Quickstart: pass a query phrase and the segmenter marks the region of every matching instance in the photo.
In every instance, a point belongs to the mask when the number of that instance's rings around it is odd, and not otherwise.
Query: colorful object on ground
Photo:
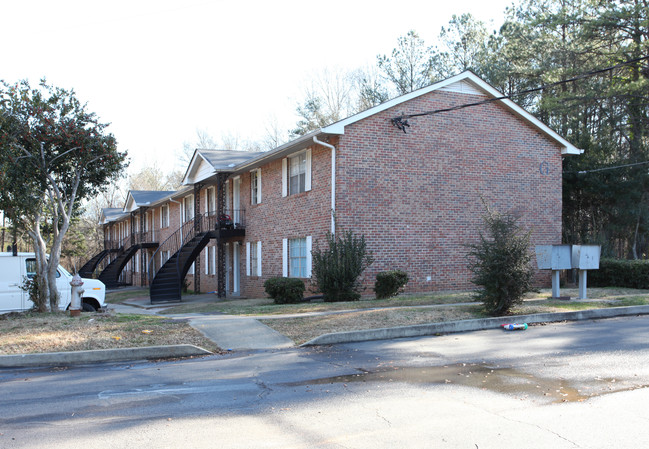
[[[511,323],[509,324],[502,324],[501,327],[506,330],[525,330],[529,327],[527,323]]]

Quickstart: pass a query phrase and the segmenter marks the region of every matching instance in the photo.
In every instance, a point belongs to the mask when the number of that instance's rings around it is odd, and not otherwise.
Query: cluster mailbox
[[[561,270],[574,268],[580,270],[579,275],[579,299],[587,299],[587,270],[598,269],[601,249],[600,245],[536,245],[536,253],[537,265],[539,269],[547,269],[552,270],[552,296],[556,298],[560,297],[559,276]]]

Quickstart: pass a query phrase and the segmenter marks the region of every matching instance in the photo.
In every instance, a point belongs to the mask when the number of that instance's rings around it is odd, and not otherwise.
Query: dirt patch
[[[187,322],[165,319],[155,316],[128,314],[113,315],[96,313],[90,314],[83,314],[79,317],[71,317],[65,312],[40,314],[27,312],[4,315],[0,322],[0,355],[104,349],[141,347],[162,345],[191,344],[213,352],[221,351],[216,345],[190,326]]]
[[[433,309],[409,308],[394,308],[375,310],[368,310],[308,317],[260,320],[266,325],[290,338],[298,345],[318,336],[329,333],[394,327],[469,319],[484,316],[479,306],[457,306],[455,307],[438,307]]]

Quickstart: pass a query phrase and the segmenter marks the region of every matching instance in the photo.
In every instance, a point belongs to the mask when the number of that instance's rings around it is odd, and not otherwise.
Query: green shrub
[[[377,299],[383,299],[397,296],[409,280],[407,273],[400,270],[391,270],[377,273],[374,290]]]
[[[374,260],[368,250],[364,236],[355,236],[352,230],[341,232],[335,236],[330,233],[327,234],[328,247],[322,251],[318,246],[312,251],[312,273],[314,285],[323,295],[325,302],[354,301],[360,299],[360,284],[358,279],[362,273]]]
[[[264,284],[265,292],[273,299],[275,304],[285,304],[298,303],[302,301],[305,288],[305,284],[301,279],[280,277],[276,277],[266,280]]]
[[[643,289],[649,289],[649,260],[633,260],[601,259],[599,270],[589,270],[587,275],[589,280],[587,282],[589,287],[617,287]]]
[[[478,243],[467,245],[470,249],[468,255],[471,261],[469,267],[473,275],[472,282],[480,288],[476,291],[475,299],[483,303],[487,313],[494,316],[504,315],[508,313],[513,306],[522,303],[524,294],[532,290],[533,270],[530,263],[532,256],[529,249],[530,243],[530,232],[522,233],[518,223],[518,217],[511,214],[500,214],[487,209],[487,213],[483,217],[486,229],[486,236],[480,231]]]

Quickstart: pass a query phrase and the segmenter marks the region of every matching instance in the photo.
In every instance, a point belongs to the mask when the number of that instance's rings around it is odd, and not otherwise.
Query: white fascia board
[[[194,178],[195,174],[199,167],[202,161],[206,163],[212,167],[212,173],[213,175],[216,171],[212,164],[205,158],[201,154],[197,148],[189,164],[182,181],[182,185],[191,185],[201,181],[208,178],[207,177],[200,179]]]
[[[538,119],[510,99],[502,99],[501,102],[516,114],[533,125],[538,128],[548,136],[562,145],[561,154],[577,155],[582,154],[584,150],[579,149],[573,145]],[[463,72],[468,75],[467,78],[490,95],[494,97],[502,97],[503,94],[486,82],[471,72]]]
[[[123,212],[131,212],[137,209],[137,205],[130,191],[129,191],[127,195],[127,198],[124,205]]]
[[[151,208],[158,207],[164,204],[169,202],[169,200],[175,196],[178,192],[179,191],[176,191],[152,203],[147,204]]]
[[[322,129],[318,129],[280,146],[275,149],[261,155],[253,159],[244,162],[233,168],[232,174],[234,175],[241,174],[263,165],[273,160],[285,157],[314,145],[313,140],[313,136],[322,136]]]
[[[335,134],[342,135],[346,126],[415,98],[445,87],[460,81],[466,80],[470,82],[490,96],[494,98],[502,97],[504,95],[488,83],[470,71],[466,71],[447,79],[398,97],[362,112],[325,127],[320,130],[321,133]],[[514,102],[508,99],[503,99],[498,101],[500,101],[517,115],[532,124],[561,145],[561,154],[578,155],[584,152],[577,148],[546,125]]]
[[[366,110],[323,128],[320,131],[324,133],[344,135],[344,127],[410,100],[439,89],[464,79],[471,75],[478,79],[478,77],[469,72],[464,72],[450,78],[392,99]]]

